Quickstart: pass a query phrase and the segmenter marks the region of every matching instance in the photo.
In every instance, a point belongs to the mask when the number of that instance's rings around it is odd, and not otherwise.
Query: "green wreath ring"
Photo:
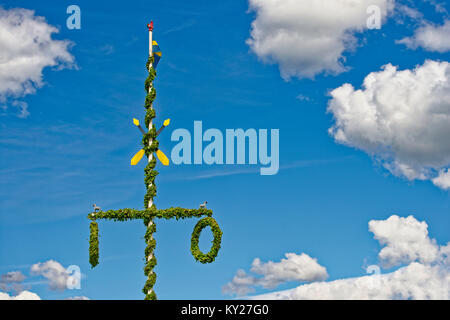
[[[214,218],[210,217],[206,217],[198,221],[198,222],[194,228],[191,239],[191,252],[193,256],[197,261],[205,264],[213,262],[217,256],[220,249],[221,245],[222,232],[217,222]],[[212,246],[210,250],[207,254],[202,253],[199,248],[199,238],[202,230],[209,225],[214,236],[214,238],[212,242]]]

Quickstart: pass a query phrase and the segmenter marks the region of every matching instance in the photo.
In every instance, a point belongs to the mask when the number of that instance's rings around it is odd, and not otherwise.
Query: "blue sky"
[[[86,217],[95,202],[104,209],[142,208],[144,193],[144,163],[132,168],[128,162],[140,146],[140,133],[132,124],[132,117],[143,118],[145,67],[148,44],[147,24],[151,18],[155,24],[154,36],[163,52],[155,85],[158,95],[155,105],[157,127],[166,117],[173,120],[160,137],[160,148],[168,154],[175,143],[170,141],[171,132],[179,127],[193,130],[193,121],[202,120],[204,128],[245,128],[280,129],[280,172],[273,176],[260,176],[258,166],[158,166],[156,206],[161,209],[176,206],[195,208],[206,199],[223,232],[222,248],[215,262],[206,266],[196,262],[190,252],[190,235],[196,221],[157,221],[157,277],[155,289],[159,299],[224,299],[220,288],[232,279],[238,269],[248,270],[254,259],[278,261],[288,252],[308,254],[326,267],[331,280],[365,275],[365,266],[378,263],[379,244],[368,231],[368,221],[386,219],[394,214],[427,222],[430,235],[442,244],[449,242],[450,194],[429,181],[409,180],[392,174],[365,152],[336,142],[327,130],[333,125],[333,115],[327,112],[330,91],[348,82],[358,89],[367,75],[390,63],[402,69],[411,69],[428,59],[449,61],[450,53],[431,52],[421,48],[413,50],[394,41],[412,35],[418,23],[407,19],[401,24],[393,18],[387,20],[380,29],[357,33],[358,44],[355,49],[344,53],[348,70],[337,75],[317,74],[314,79],[293,77],[288,82],[282,78],[277,64],[265,64],[246,44],[255,15],[246,1],[127,1],[76,1],[82,12],[81,30],[67,30],[66,25],[68,1],[39,1],[0,1],[4,9],[29,8],[61,31],[53,39],[72,41],[71,52],[78,68],[60,70],[44,69],[44,86],[32,94],[19,98],[28,104],[29,117],[19,118],[10,98],[0,120],[0,274],[20,270],[27,276],[31,265],[53,259],[65,266],[79,265],[84,276],[81,290],[52,291],[38,278],[29,277],[24,282],[43,299],[60,299],[76,295],[97,299],[142,299],[145,226],[140,221],[123,223],[100,222],[100,264],[94,270],[89,267],[88,251],[89,223]],[[428,21],[441,25],[446,17],[427,2],[420,2],[417,7]],[[285,289],[297,287],[299,282],[286,282],[276,289]],[[202,248],[207,251],[210,234],[201,237]],[[255,294],[269,292],[263,288],[256,288]]]

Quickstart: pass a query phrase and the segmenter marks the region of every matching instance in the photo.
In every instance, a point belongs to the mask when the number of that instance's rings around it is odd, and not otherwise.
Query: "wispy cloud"
[[[191,27],[196,24],[196,20],[192,19],[190,19],[185,22],[177,26],[175,26],[166,30],[161,34],[166,35],[170,33],[177,32],[184,30]]]
[[[181,68],[170,62],[167,62],[167,66],[171,69],[177,72],[186,73],[190,72],[187,69]]]
[[[109,44],[102,45],[99,49],[100,52],[105,55],[110,55],[114,53],[115,51],[115,47],[113,45]]]
[[[311,98],[305,95],[301,94],[299,94],[296,98],[297,100],[302,101],[309,101],[307,102],[311,101]]]
[[[247,174],[260,174],[260,166],[248,166],[250,167],[229,170],[225,169],[224,170],[206,171],[201,173],[186,177],[181,177],[178,175],[168,179],[172,181],[187,180],[191,181],[196,180],[211,179],[211,178],[231,176]],[[353,158],[353,156],[349,156],[345,157],[325,159],[302,160],[291,162],[287,164],[280,166],[280,170],[286,170],[298,168],[316,166],[339,162],[349,160]]]

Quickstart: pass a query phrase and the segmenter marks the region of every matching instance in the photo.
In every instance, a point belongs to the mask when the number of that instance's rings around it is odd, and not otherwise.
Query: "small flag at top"
[[[162,54],[161,49],[159,47],[157,42],[155,41],[153,41],[153,46],[152,44],[153,50],[152,48],[154,60],[153,65],[153,66],[156,70],[156,68],[161,58]]]

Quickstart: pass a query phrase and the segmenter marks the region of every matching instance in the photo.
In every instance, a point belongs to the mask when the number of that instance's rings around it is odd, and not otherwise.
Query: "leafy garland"
[[[158,173],[155,169],[156,163],[156,158],[152,155],[159,149],[159,143],[157,140],[157,133],[155,125],[152,126],[142,139],[143,148],[148,159],[151,155],[152,157],[145,169],[145,176],[144,180],[146,187],[146,193],[144,199],[145,210],[128,209],[110,210],[103,212],[92,212],[87,216],[91,221],[90,227],[89,252],[89,261],[93,269],[99,262],[99,251],[98,228],[97,219],[106,219],[116,221],[125,221],[138,219],[142,219],[147,228],[144,238],[147,244],[145,251],[145,260],[144,273],[148,278],[142,290],[146,296],[144,300],[156,300],[157,298],[153,288],[156,281],[156,274],[153,270],[158,262],[153,254],[156,245],[156,241],[153,236],[156,231],[156,225],[152,221],[156,218],[171,219],[175,218],[176,220],[189,218],[207,216],[197,223],[192,234],[191,241],[191,251],[196,261],[203,263],[210,263],[214,261],[221,246],[222,231],[216,221],[212,217],[213,211],[205,208],[197,209],[172,208],[157,210],[155,205],[148,206],[150,201],[155,197],[157,192],[155,184],[155,179]],[[145,83],[145,89],[147,93],[144,105],[146,109],[145,122],[147,129],[156,115],[155,111],[152,106],[153,102],[156,98],[156,91],[152,84],[156,76],[156,71],[152,65],[155,58],[149,57],[147,61],[146,67],[149,73]],[[209,225],[214,235],[213,244],[210,250],[207,254],[202,253],[198,246],[201,231]]]
[[[98,266],[99,254],[99,250],[98,229],[98,224],[94,221],[92,221],[90,225],[90,237],[89,244],[90,242],[89,251],[89,261],[93,269],[97,264]]]
[[[191,250],[192,254],[196,260],[204,264],[213,262],[217,256],[221,246],[221,242],[222,232],[216,220],[212,217],[208,217],[200,220],[196,225],[192,234],[191,241]],[[209,225],[214,235],[213,244],[210,250],[207,254],[202,253],[199,248],[199,239],[201,231]]]
[[[88,215],[88,219],[94,221],[98,219],[105,219],[117,221],[127,221],[139,219],[144,219],[144,223],[147,225],[150,220],[156,218],[167,219],[167,220],[175,218],[177,220],[181,219],[194,218],[198,218],[203,216],[212,217],[213,211],[209,209],[187,209],[178,207],[174,208],[173,207],[168,209],[148,209],[144,210],[128,209],[110,210],[103,212],[98,212],[92,213]]]
[[[142,142],[146,157],[148,158],[152,157],[152,159],[147,165],[145,169],[145,178],[144,180],[147,190],[144,200],[144,207],[148,208],[149,201],[155,197],[157,193],[155,183],[155,179],[158,174],[158,172],[154,169],[156,165],[156,157],[152,156],[159,149],[159,142],[156,140],[157,136],[157,131],[154,123],[147,133],[143,137]],[[146,109],[145,123],[147,128],[149,127],[151,121],[155,118],[156,114],[152,106],[153,102],[156,98],[156,91],[152,84],[156,76],[156,70],[151,66],[154,60],[154,59],[151,55],[148,59],[146,66],[149,73],[145,83],[145,89],[147,93],[144,106]],[[152,208],[157,209],[153,204]]]
[[[156,212],[156,207],[154,203],[149,209],[149,202],[155,197],[157,192],[155,183],[155,179],[158,173],[155,169],[156,163],[156,158],[152,155],[158,150],[159,144],[157,140],[157,131],[154,123],[149,129],[151,121],[157,116],[153,107],[153,102],[156,98],[156,91],[153,86],[153,82],[156,77],[156,71],[153,67],[154,57],[150,55],[145,66],[148,71],[148,76],[145,82],[146,97],[144,106],[146,110],[145,120],[145,124],[149,131],[144,136],[142,140],[144,152],[147,158],[151,159],[148,163],[145,169],[145,176],[144,180],[146,187],[146,193],[144,199],[144,207]],[[153,253],[156,246],[156,241],[153,236],[156,231],[156,225],[151,222],[153,218],[143,219],[147,227],[145,238],[147,245],[145,249],[145,258],[146,264],[144,268],[144,273],[148,277],[142,292],[146,295],[144,300],[156,300],[157,298],[153,288],[156,281],[156,274],[153,270],[157,263],[156,259]]]

